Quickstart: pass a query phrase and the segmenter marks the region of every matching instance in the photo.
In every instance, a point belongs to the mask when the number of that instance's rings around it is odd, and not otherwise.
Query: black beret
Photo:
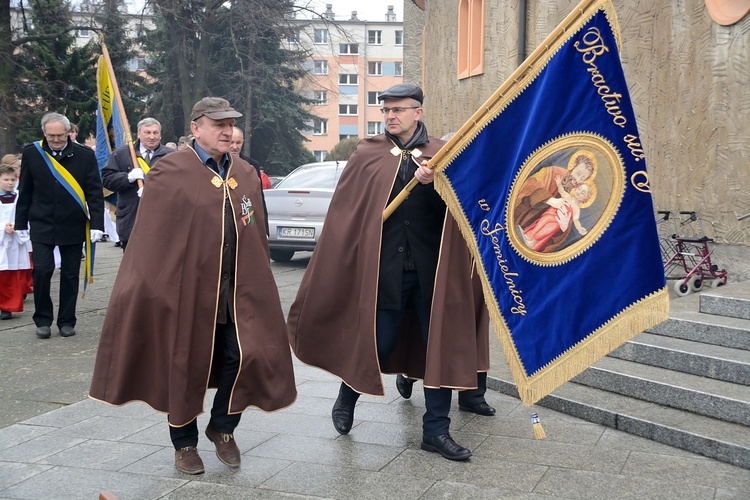
[[[394,99],[411,98],[417,100],[421,105],[423,102],[423,93],[420,87],[412,84],[402,83],[391,86],[381,93],[380,93],[378,98],[379,100],[390,99]]]

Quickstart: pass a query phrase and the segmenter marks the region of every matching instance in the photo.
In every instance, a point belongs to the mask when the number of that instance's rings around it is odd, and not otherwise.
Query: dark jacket
[[[21,172],[18,189],[19,195],[16,210],[15,226],[17,230],[30,229],[31,241],[51,245],[68,245],[84,243],[86,236],[86,217],[78,202],[55,178],[43,158],[34,145],[30,144],[25,147],[22,153]],[[90,215],[91,229],[104,230],[104,204],[101,180],[94,151],[88,147],[68,140],[62,156],[56,160],[76,179],[83,191]],[[45,139],[41,145],[45,151],[51,153]]]
[[[138,182],[129,182],[128,173],[134,168],[128,144],[116,149],[110,157],[102,170],[102,183],[105,188],[117,194],[117,203],[116,218],[117,232],[120,240],[127,242],[133,227],[140,199],[137,194],[138,188]],[[160,144],[154,151],[150,164],[151,168],[161,158],[174,150]],[[137,157],[141,157],[140,152],[140,141],[135,141],[134,146]]]

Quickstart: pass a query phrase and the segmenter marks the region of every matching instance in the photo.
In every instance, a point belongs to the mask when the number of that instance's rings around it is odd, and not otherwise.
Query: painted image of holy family
[[[606,158],[595,149],[583,149],[579,147],[568,147],[543,157],[534,165],[527,165],[529,172],[513,198],[513,221],[517,238],[527,249],[540,253],[554,253],[564,250],[583,238],[594,226],[601,217],[612,191],[612,170]]]

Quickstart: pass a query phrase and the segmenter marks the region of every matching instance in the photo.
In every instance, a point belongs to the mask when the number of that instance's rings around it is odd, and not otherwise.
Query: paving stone
[[[368,500],[420,498],[432,485],[435,481],[418,477],[411,477],[407,475],[394,475],[386,473],[314,464],[306,464],[294,463],[264,483],[261,487],[279,491],[323,497]]]
[[[40,460],[38,463],[43,464],[106,470],[119,470],[163,448],[157,446],[111,441],[89,440]]]
[[[7,462],[0,462],[0,496],[2,496],[2,490],[9,487],[22,482],[34,476],[50,469],[52,466],[45,465],[21,463]]]
[[[421,450],[406,450],[384,468],[383,472],[419,477],[430,478],[436,481],[445,481],[470,484],[485,488],[507,488],[524,492],[531,492],[534,487],[545,473],[549,467],[528,463],[506,461],[499,457],[474,455],[470,460],[463,462],[453,462],[445,459],[438,454],[425,452]]]
[[[523,462],[601,472],[617,473],[621,470],[630,452],[622,450],[614,450],[567,443],[560,443],[549,440],[535,440],[490,436],[477,448],[473,451],[476,456],[490,457],[515,462]]]
[[[648,498],[664,500],[672,499],[677,500],[710,500],[714,498],[714,488],[703,486],[696,486],[678,482],[672,482],[664,478],[640,478],[636,481],[630,476],[599,472],[558,468],[551,468],[544,476],[534,490],[537,493],[563,498],[596,499],[611,498],[641,500]]]
[[[101,403],[96,402],[88,399],[84,399],[75,404],[69,405],[62,407],[58,411],[43,414],[25,421],[26,424],[56,427],[60,428],[70,426],[100,415],[102,411]]]
[[[402,452],[402,448],[354,442],[346,436],[341,436],[335,440],[300,436],[278,435],[246,453],[247,455],[318,464],[354,468],[364,470],[379,470],[391,461]]]
[[[458,500],[495,500],[502,499],[525,500],[548,500],[552,497],[542,495],[504,488],[494,488],[482,487],[472,484],[449,481],[437,481],[426,493],[424,498],[435,499]]]
[[[60,436],[53,432],[0,451],[0,461],[14,462],[35,463],[45,458],[65,450],[82,442],[86,439],[68,436]]]
[[[243,499],[272,500],[310,498],[321,498],[308,496],[301,497],[296,495],[256,488],[238,487],[215,483],[191,482],[175,490],[164,497],[164,499],[175,500],[203,500],[207,499],[216,500],[230,500]]]
[[[24,442],[32,440],[38,437],[50,433],[56,429],[52,427],[48,427],[32,425],[17,424],[13,426],[0,429],[0,450],[6,449],[17,445]]]
[[[67,500],[96,499],[101,491],[109,491],[115,494],[120,500],[131,499],[147,500],[160,498],[184,484],[184,480],[161,478],[154,478],[149,476],[117,472],[67,467],[56,467],[34,476],[19,484],[0,491],[0,496],[17,499],[44,499]]]
[[[709,486],[716,488],[725,488],[746,491],[750,498],[750,470],[702,457],[683,457],[656,455],[635,451],[630,454],[621,473],[631,476],[646,477],[669,480],[686,484]]]

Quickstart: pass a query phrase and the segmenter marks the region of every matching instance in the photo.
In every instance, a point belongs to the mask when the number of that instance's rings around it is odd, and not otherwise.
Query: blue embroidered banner
[[[438,153],[432,162],[436,168],[435,185],[457,221],[481,271],[487,305],[523,402],[529,406],[636,334],[667,319],[669,304],[643,150],[619,55],[619,29],[611,1],[584,0]]]

